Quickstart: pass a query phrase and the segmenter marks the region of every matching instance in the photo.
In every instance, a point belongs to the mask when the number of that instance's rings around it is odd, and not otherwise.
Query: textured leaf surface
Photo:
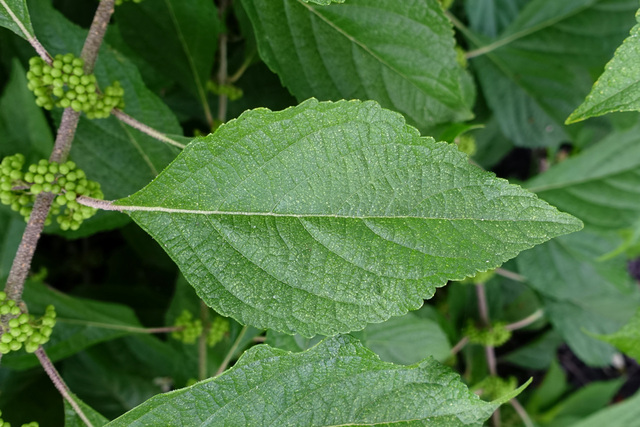
[[[480,84],[489,105],[499,121],[502,132],[518,146],[553,146],[570,138],[568,132],[579,132],[580,127],[564,128],[565,118],[583,101],[593,83],[593,72],[599,73],[635,23],[633,16],[639,4],[634,0],[533,0],[526,4],[511,23],[493,40],[485,40],[486,36],[467,34],[471,42],[480,48],[486,48],[489,52],[473,59],[472,64],[478,74]],[[505,14],[502,8],[494,8],[496,20]],[[490,34],[491,29],[478,26],[480,30]]]
[[[363,328],[367,322],[379,322],[417,308],[449,279],[461,279],[478,271],[496,267],[522,250],[556,236],[580,229],[580,221],[551,207],[525,191],[471,165],[455,147],[423,138],[398,115],[372,102],[346,101],[334,103],[311,100],[281,112],[259,109],[245,113],[210,136],[196,140],[149,186],[117,204],[134,207],[131,216],[165,248],[204,301],[218,312],[254,326],[309,336],[316,334],[331,335]]]
[[[468,120],[472,118],[473,88],[469,75],[456,62],[451,24],[444,14],[439,1],[355,0],[328,6],[316,6],[304,3],[300,0],[252,0],[242,2],[255,28],[260,55],[270,68],[279,75],[284,85],[300,100],[315,97],[324,100],[355,99],[373,99],[387,108],[402,112],[412,124],[422,128],[439,122]]]
[[[612,334],[598,336],[598,338],[613,345],[621,351],[637,360],[640,360],[640,310],[635,313],[635,314],[630,321],[619,330]]]
[[[222,28],[214,2],[207,0],[156,0],[156,1],[136,3],[130,2],[116,12],[117,21],[123,37],[129,46],[153,67],[190,91],[202,105],[207,105],[206,84],[210,77],[217,48],[217,36]]]
[[[455,373],[431,359],[406,367],[383,362],[351,336],[340,336],[326,339],[310,350],[294,354],[264,345],[255,346],[248,350],[232,369],[219,377],[201,382],[193,386],[155,397],[110,423],[109,426],[174,425],[204,425],[299,426],[303,425],[330,426],[353,424],[384,425],[403,421],[408,425],[448,426],[481,425],[499,404],[484,402],[466,388]]]
[[[42,314],[48,304],[53,304],[56,309],[58,319],[50,340],[44,347],[49,357],[54,361],[68,357],[95,344],[127,335],[141,326],[132,309],[122,305],[95,301],[69,296],[49,288],[38,282],[29,282],[25,287],[24,299],[28,306],[31,313],[38,316]],[[17,369],[23,369],[39,365],[38,359],[33,355],[20,351],[3,356],[2,365]]]
[[[587,364],[601,366],[610,364],[614,351],[613,347],[594,338],[590,334],[606,334],[614,332],[629,320],[640,304],[640,294],[634,282],[627,274],[625,260],[621,257],[603,261],[596,261],[599,257],[617,246],[618,242],[593,233],[584,231],[568,236],[564,236],[524,252],[517,257],[519,270],[528,280],[530,284],[544,296],[545,311],[551,322],[575,353]]]
[[[566,123],[572,123],[611,112],[624,111],[640,111],[640,24],[639,22],[631,31],[630,35],[617,50],[613,58],[607,65],[604,72],[595,84],[584,102],[567,118]],[[640,23],[640,9],[636,14],[636,18]]]
[[[26,2],[26,0],[0,0],[0,26],[4,27],[9,29],[24,39],[29,39],[34,37],[34,33]]]
[[[603,231],[631,227],[640,216],[640,124],[626,131],[614,133],[582,153],[555,166],[527,183],[526,187],[560,209],[576,215],[589,227]]]

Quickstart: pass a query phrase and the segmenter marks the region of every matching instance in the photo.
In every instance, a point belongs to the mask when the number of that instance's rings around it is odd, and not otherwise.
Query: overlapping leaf
[[[640,111],[640,60],[640,23],[631,30],[630,35],[617,50],[613,58],[607,65],[604,72],[600,77],[583,103],[567,118],[566,122],[571,123],[583,120],[590,117],[599,116],[607,113],[619,111]],[[636,20],[640,21],[640,9],[636,14]]]
[[[615,332],[633,315],[640,303],[640,294],[635,284],[627,274],[625,261],[620,257],[604,261],[596,260],[601,256],[617,246],[617,242],[596,234],[582,231],[571,235],[558,238],[523,253],[516,258],[519,269],[533,287],[541,293],[544,298],[545,311],[554,327],[578,356],[589,365],[603,366],[610,363],[614,352],[613,347],[594,338],[591,334],[605,334]]]
[[[470,41],[481,49],[476,52],[479,56],[472,61],[488,103],[498,119],[503,133],[519,146],[553,146],[569,138],[568,132],[578,132],[579,128],[565,128],[563,124],[565,119],[583,100],[593,82],[592,75],[599,72],[628,33],[634,22],[633,14],[639,6],[635,0],[535,0],[528,3],[496,40],[487,41],[481,36],[470,35]]]
[[[598,336],[598,338],[613,345],[621,351],[637,360],[640,360],[640,309],[632,318],[632,319],[619,330],[611,334]]]
[[[402,422],[407,424],[454,427],[469,425],[480,426],[500,404],[514,396],[506,396],[498,401],[489,403],[481,400],[467,389],[456,374],[431,359],[406,367],[383,362],[351,336],[327,338],[311,350],[294,354],[264,345],[256,346],[247,351],[232,369],[219,377],[204,381],[190,387],[155,397],[108,424],[112,427],[138,425],[218,425],[285,426],[385,425]]]
[[[471,109],[474,89],[469,76],[456,61],[451,25],[437,0],[410,2],[391,0],[351,0],[343,4],[317,6],[305,3],[301,0],[252,0],[242,2],[255,28],[260,55],[270,68],[279,75],[284,85],[300,100],[315,97],[324,100],[355,99],[373,99],[387,108],[402,112],[412,124],[422,128],[441,122],[472,119]]]
[[[0,26],[4,27],[9,29],[24,39],[30,39],[34,37],[34,33],[26,2],[26,0],[0,0]]]
[[[344,101],[334,103],[312,100],[278,113],[263,109],[250,111],[219,129],[214,135],[194,141],[154,182],[131,197],[118,201],[169,253],[202,299],[218,312],[254,326],[309,336],[316,334],[330,335],[360,329],[370,322],[378,322],[418,307],[449,279],[458,279],[499,265],[522,250],[582,227],[578,220],[551,207],[520,188],[468,164],[466,157],[451,145],[423,138],[398,115],[372,102]]]
[[[187,89],[199,100],[206,112],[210,115],[206,92],[206,84],[210,77],[217,48],[217,36],[222,28],[214,2],[207,0],[160,0],[135,4],[131,2],[117,11],[117,21],[123,37],[130,47],[156,69]]]
[[[579,217],[587,226],[601,231],[614,230],[631,227],[640,217],[640,124],[626,131],[614,133],[581,154],[559,164],[525,184],[530,190],[535,192],[542,198],[561,209]]]

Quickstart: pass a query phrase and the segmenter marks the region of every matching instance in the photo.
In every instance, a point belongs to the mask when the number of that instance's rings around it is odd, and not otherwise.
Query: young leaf
[[[632,318],[632,319],[619,330],[612,334],[606,335],[597,335],[596,337],[613,345],[621,351],[637,360],[640,360],[640,310],[638,310]]]
[[[221,376],[198,383],[193,386],[155,397],[108,424],[109,427],[139,425],[276,425],[280,426],[365,424],[376,425],[410,421],[433,426],[452,426],[481,425],[499,405],[499,402],[484,402],[466,388],[455,373],[430,358],[411,366],[400,366],[380,361],[376,355],[364,347],[353,337],[339,336],[326,339],[311,349],[301,353],[291,353],[262,345],[256,346],[247,351],[233,368]],[[513,395],[500,400],[505,402]]]
[[[566,120],[567,124],[574,123],[592,117],[603,115],[611,112],[624,111],[640,111],[640,105],[640,54],[640,8],[636,14],[636,18],[639,23],[632,28],[630,35],[617,50],[613,58],[607,65],[604,72],[595,84],[586,99]]]
[[[0,0],[0,26],[7,28],[26,40],[32,39],[35,37],[28,10],[26,0]]]
[[[300,101],[312,97],[327,100],[352,99],[373,99],[387,108],[402,112],[413,125],[426,126],[449,121],[463,121],[474,117],[471,111],[474,95],[474,89],[468,73],[457,63],[451,26],[438,0],[411,2],[392,0],[351,0],[346,3],[327,6],[315,6],[299,0],[250,0],[243,3],[255,29],[260,55],[270,68],[279,75],[283,83]]]
[[[134,195],[116,202],[166,249],[203,300],[218,312],[254,326],[309,336],[352,331],[417,308],[449,279],[458,279],[496,267],[523,250],[556,236],[581,229],[580,221],[553,208],[530,193],[468,163],[466,156],[450,145],[423,138],[396,113],[383,109],[374,102],[346,101],[321,103],[313,99],[277,113],[262,108],[244,113],[208,137],[195,140],[151,184]]]

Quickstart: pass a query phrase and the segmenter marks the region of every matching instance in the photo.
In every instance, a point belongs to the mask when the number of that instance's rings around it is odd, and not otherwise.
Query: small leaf
[[[310,336],[353,331],[418,307],[449,279],[459,279],[497,266],[524,250],[553,237],[580,229],[582,223],[539,200],[533,195],[469,164],[466,156],[450,145],[423,138],[398,115],[372,102],[348,101],[320,103],[313,99],[279,113],[257,108],[219,128],[213,135],[195,140],[149,186],[118,203],[169,253],[202,299],[219,313],[257,327]]]
[[[26,40],[34,39],[34,33],[26,2],[26,0],[0,0],[0,26],[7,28]]]
[[[596,82],[586,100],[566,119],[566,124],[574,123],[579,121],[613,112],[626,111],[640,111],[640,61],[640,8],[635,16],[639,23],[632,28],[630,35],[617,50],[613,58],[606,66],[604,72]]]
[[[640,310],[638,310],[629,322],[626,324],[619,330],[612,334],[606,335],[596,335],[596,337],[613,345],[621,351],[631,357],[632,357],[640,362]]]
[[[299,101],[312,97],[324,100],[355,99],[372,99],[386,107],[403,113],[414,126],[425,127],[448,121],[463,121],[474,117],[471,111],[475,90],[469,74],[457,63],[452,28],[438,0],[411,1],[383,0],[351,0],[345,3],[326,6],[311,5],[299,0],[246,0],[243,4],[255,29],[260,56],[271,69],[280,76],[282,82]]]
[[[435,426],[480,426],[500,404],[496,402],[484,402],[466,388],[455,373],[431,359],[409,366],[395,365],[381,361],[354,338],[347,336],[326,339],[310,350],[294,354],[262,345],[253,347],[245,353],[234,367],[221,376],[198,383],[193,386],[154,397],[110,423],[110,427],[137,425],[264,425],[293,426],[310,425],[319,426],[356,424],[383,425],[399,422]]]

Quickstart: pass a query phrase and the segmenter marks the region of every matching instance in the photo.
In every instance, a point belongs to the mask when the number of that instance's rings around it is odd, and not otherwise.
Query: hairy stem
[[[525,277],[521,275],[511,271],[500,268],[496,268],[498,269],[495,269],[495,273],[506,278],[523,283],[527,281]]]
[[[154,327],[148,328],[114,324],[95,322],[73,319],[57,318],[56,321],[61,323],[74,324],[112,330],[118,330],[133,333],[151,334],[162,333],[169,333],[183,329],[184,327],[180,326],[158,327]]]
[[[227,48],[228,37],[227,32],[220,34],[218,42],[219,58],[219,66],[217,74],[217,82],[219,86],[227,85],[228,73]],[[221,93],[218,96],[218,120],[223,123],[226,121],[228,98],[225,94]],[[223,23],[227,12],[226,11],[230,3],[230,0],[220,0],[218,12],[221,20]]]
[[[539,319],[544,315],[544,311],[542,309],[538,309],[533,313],[525,318],[516,322],[506,325],[505,328],[510,331],[521,329],[533,323]]]
[[[182,149],[186,146],[168,137],[164,134],[139,121],[118,109],[113,109],[112,114],[121,121],[135,129],[140,131],[158,140],[177,147]]]
[[[88,427],[93,427],[93,426],[76,401],[72,398],[68,387],[60,375],[42,347],[41,346],[36,350],[35,354],[39,360],[44,369],[56,388],[67,402],[71,405],[75,412]]]
[[[232,346],[229,350],[220,366],[216,372],[215,376],[219,375],[225,371],[230,362],[238,348],[244,336],[248,329],[248,326],[244,326],[238,335]]]
[[[208,376],[207,368],[208,364],[207,355],[207,335],[210,327],[209,316],[209,307],[202,301],[200,301],[200,317],[203,327],[202,333],[200,334],[198,342],[198,378],[200,381],[206,379]]]
[[[483,283],[478,283],[475,285],[478,304],[478,308],[480,317],[485,327],[490,327],[491,324],[486,296],[485,287]],[[497,365],[494,347],[487,345],[485,348],[486,359],[489,372],[492,376],[497,376]],[[492,417],[494,426],[499,427],[501,424],[500,412],[497,408]]]

